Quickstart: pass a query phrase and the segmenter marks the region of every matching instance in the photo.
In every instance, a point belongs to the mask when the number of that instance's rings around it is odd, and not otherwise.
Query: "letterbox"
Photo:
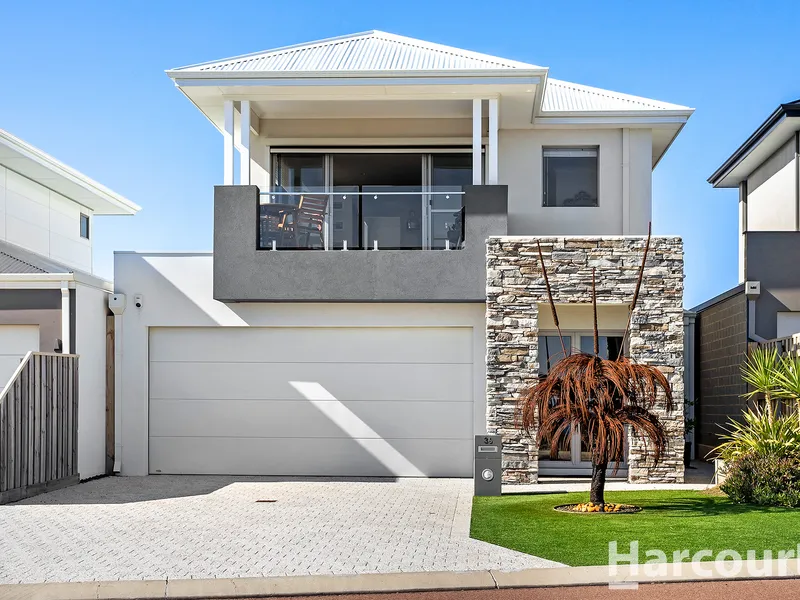
[[[502,440],[500,435],[486,434],[475,436],[474,457],[474,496],[500,496],[502,489]]]

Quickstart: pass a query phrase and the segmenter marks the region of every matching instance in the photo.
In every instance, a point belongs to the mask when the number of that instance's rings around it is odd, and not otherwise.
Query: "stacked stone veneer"
[[[591,303],[592,267],[596,268],[597,303],[631,303],[643,254],[646,237],[617,237],[491,237],[487,243],[487,431],[502,435],[504,444],[503,476],[506,483],[532,483],[537,481],[538,459],[534,440],[523,433],[518,426],[517,403],[524,389],[534,383],[538,370],[538,310],[550,310],[535,242],[540,241],[554,300],[558,304]],[[634,312],[629,337],[629,355],[637,362],[656,366],[664,372],[670,382],[676,408],[670,415],[657,408],[668,433],[669,447],[659,464],[654,467],[642,439],[629,439],[628,472],[630,481],[682,482],[684,474],[683,459],[684,435],[683,404],[683,244],[679,237],[652,237],[637,307]]]

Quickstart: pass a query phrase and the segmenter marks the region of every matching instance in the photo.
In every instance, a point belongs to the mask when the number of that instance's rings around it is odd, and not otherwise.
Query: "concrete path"
[[[0,583],[263,577],[290,575],[347,574],[437,571],[514,570],[561,565],[468,538],[472,491],[471,480],[441,479],[379,479],[345,480],[187,476],[152,476],[140,478],[105,478],[0,507]]]

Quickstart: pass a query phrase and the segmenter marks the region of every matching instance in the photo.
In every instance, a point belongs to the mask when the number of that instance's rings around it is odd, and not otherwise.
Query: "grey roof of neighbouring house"
[[[40,274],[47,273],[69,273],[74,272],[73,268],[64,265],[46,258],[8,242],[0,241],[0,273],[12,273],[23,274],[36,273]]]

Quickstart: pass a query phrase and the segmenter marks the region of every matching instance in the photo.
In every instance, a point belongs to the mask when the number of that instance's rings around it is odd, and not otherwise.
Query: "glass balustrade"
[[[463,206],[463,192],[461,186],[443,186],[428,188],[417,186],[365,186],[304,187],[300,189],[279,187],[261,193],[259,211],[259,248],[265,250],[455,250],[463,248],[465,241],[465,212]]]

